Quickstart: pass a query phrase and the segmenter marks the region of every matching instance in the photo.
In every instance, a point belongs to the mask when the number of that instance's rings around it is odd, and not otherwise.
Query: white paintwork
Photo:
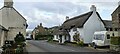
[[[73,42],[74,42],[73,37],[75,35],[76,31],[72,31],[74,30],[72,28],[69,33],[70,35],[70,41]]]
[[[96,35],[103,35],[103,40],[97,40],[93,38],[92,44],[93,43],[94,43],[98,46],[106,46],[110,45],[110,39],[107,39],[107,37],[108,33],[111,37],[113,33],[112,31],[97,31],[94,33],[94,37],[96,37]],[[115,35],[116,35],[116,34],[115,33]]]
[[[59,41],[59,36],[58,35],[54,35],[53,40],[58,41]]]
[[[65,41],[65,36],[62,36],[62,43],[66,42]]]
[[[105,31],[106,30],[103,23],[100,19],[96,13],[97,12],[93,12],[93,13],[84,25],[83,28],[84,32],[84,36],[83,37],[84,43],[92,43],[93,35],[95,31]]]
[[[82,39],[85,44],[92,43],[93,35],[95,31],[105,31],[106,30],[103,23],[100,19],[96,13],[96,11],[93,11],[93,13],[86,22],[82,28],[77,28],[77,30],[80,35],[79,37]],[[74,32],[72,28],[69,33],[71,37],[71,42],[75,42],[73,40],[73,37],[76,32],[75,31]]]
[[[8,8],[4,7],[4,8],[0,10],[0,11],[2,14],[1,15],[3,16],[0,16],[0,19],[2,19],[0,23],[1,25],[5,27],[5,28],[9,30],[8,33],[7,40],[14,40],[14,38],[16,35],[17,34],[20,32],[25,36],[26,36],[26,24],[27,24],[25,19],[16,12],[18,11],[14,11],[16,10],[12,8]],[[10,28],[10,27],[15,27],[11,29]],[[24,25],[25,23],[25,27]]]
[[[85,41],[84,40],[84,37],[83,39],[84,35],[84,29],[82,28],[77,28],[77,32],[78,31],[80,36],[79,36],[81,40]]]
[[[62,42],[60,42],[60,37],[59,39],[59,43],[63,43],[67,40],[65,40],[65,36],[63,34],[62,37]]]
[[[65,41],[69,41],[69,36],[64,36],[66,37]]]

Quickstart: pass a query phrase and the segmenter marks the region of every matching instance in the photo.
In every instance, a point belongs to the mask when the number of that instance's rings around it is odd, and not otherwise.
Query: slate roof
[[[114,14],[117,10],[117,13],[120,7],[120,5],[111,13]]]
[[[108,20],[103,20],[105,27],[106,28],[112,28],[112,21]]]

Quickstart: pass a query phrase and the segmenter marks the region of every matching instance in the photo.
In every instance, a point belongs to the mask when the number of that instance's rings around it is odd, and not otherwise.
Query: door
[[[62,43],[62,35],[58,36],[60,37],[60,43]]]
[[[105,40],[105,45],[110,45],[110,36],[111,35],[107,34]]]

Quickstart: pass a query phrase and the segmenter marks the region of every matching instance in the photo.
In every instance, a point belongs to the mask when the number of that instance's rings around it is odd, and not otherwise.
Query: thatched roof
[[[67,20],[62,24],[61,28],[68,29],[72,29],[70,28],[77,27],[75,28],[79,27],[80,28],[81,26],[82,28],[85,23],[89,18],[92,14],[93,12],[92,11],[87,13],[86,13],[72,18]]]
[[[86,22],[90,17],[92,15],[93,11],[89,11],[91,12],[88,12],[84,14],[77,16],[67,20],[62,24],[61,29],[65,29],[78,28],[82,28]],[[112,21],[103,20],[105,21],[103,21],[100,16],[98,12],[96,12],[96,13],[105,26],[105,28],[112,27],[112,23],[111,25]]]
[[[53,35],[68,35],[67,31],[63,30],[56,29],[53,31]]]

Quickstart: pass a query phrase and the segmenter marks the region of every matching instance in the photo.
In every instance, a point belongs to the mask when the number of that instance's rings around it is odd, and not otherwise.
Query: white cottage
[[[16,35],[17,34],[20,32],[25,36],[26,36],[26,29],[28,25],[27,26],[26,20],[13,6],[13,0],[4,0],[4,5],[0,10],[0,25],[1,25],[7,29],[8,31],[7,40],[14,40],[14,38]]]
[[[66,30],[62,30],[56,29],[53,31],[53,37],[54,35],[53,40],[56,41],[57,41],[62,44],[66,41],[69,41],[69,35],[68,37],[69,33],[68,34]]]
[[[68,19],[62,24],[61,29],[64,30],[65,30],[70,34],[65,37],[69,37],[69,41],[72,42],[74,42],[74,38],[73,37],[76,33],[79,34],[79,38],[82,39],[85,44],[92,43],[93,35],[95,31],[105,31],[107,29],[111,29],[112,25],[112,23],[113,22],[109,21],[105,20],[105,21],[101,19],[100,15],[99,14],[96,10],[96,9],[95,5],[92,5],[90,9],[91,11],[81,15],[74,17],[70,19],[66,18]],[[110,25],[109,23],[110,22]]]

